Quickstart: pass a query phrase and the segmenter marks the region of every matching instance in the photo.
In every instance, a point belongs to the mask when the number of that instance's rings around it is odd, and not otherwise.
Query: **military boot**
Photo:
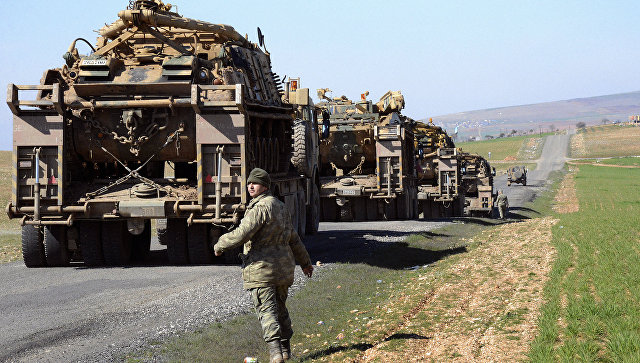
[[[290,344],[290,340],[286,339],[287,340],[281,340],[281,347],[283,359],[286,361],[290,359],[291,357],[291,351]]]
[[[281,348],[281,344],[279,340],[272,340],[274,341],[267,342],[269,353],[270,359],[270,363],[282,363],[284,362],[282,353]]]

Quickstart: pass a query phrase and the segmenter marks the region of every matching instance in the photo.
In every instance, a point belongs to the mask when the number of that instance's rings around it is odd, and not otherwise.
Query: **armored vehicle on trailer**
[[[461,186],[461,190],[465,200],[464,216],[480,216],[491,217],[492,213],[492,207],[495,197],[493,187],[493,178],[495,175],[495,169],[491,167],[488,161],[484,158],[476,154],[461,152],[459,154],[459,162],[461,166],[461,173],[462,177]]]
[[[375,104],[365,98],[368,93],[362,95],[362,101],[355,102],[345,97],[330,98],[326,96],[327,89],[318,90],[319,99],[325,100],[318,105],[323,113],[319,165],[322,220],[333,221],[396,219],[414,218],[416,214],[414,154],[411,121],[399,113],[404,106],[404,99],[400,92],[388,92]]]
[[[422,213],[422,217],[426,219],[457,216],[462,216],[464,209],[464,194],[461,188],[462,178],[460,166],[460,150],[456,148],[454,142],[443,129],[430,123],[417,122],[414,128],[415,138],[415,158],[417,177],[417,194],[419,209]]]
[[[518,183],[526,186],[527,180],[527,168],[524,166],[513,166],[507,169],[507,185],[509,186],[513,183]]]
[[[88,265],[123,265],[136,258],[142,258],[149,250],[152,219],[167,220],[157,234],[160,242],[166,244],[170,262],[176,264],[213,262],[211,246],[219,235],[239,222],[249,200],[245,179],[252,168],[261,167],[272,175],[272,192],[285,202],[300,233],[317,230],[317,186],[313,180],[317,165],[310,140],[313,132],[308,90],[296,89],[289,93],[271,67],[270,55],[263,47],[263,35],[258,31],[259,45],[250,42],[231,27],[182,17],[159,0],[136,0],[118,14],[118,20],[100,29],[96,46],[88,56],[80,55],[76,47],[78,39],[70,45],[63,67],[46,70],[39,85],[9,85],[7,102],[14,115],[13,194],[7,212],[11,218],[21,218],[24,262],[29,267],[67,265],[71,258],[82,259]]]

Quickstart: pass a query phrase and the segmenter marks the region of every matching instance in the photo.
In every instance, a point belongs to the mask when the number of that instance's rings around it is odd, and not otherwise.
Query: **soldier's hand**
[[[313,273],[313,269],[314,269],[312,265],[306,266],[308,267],[303,268],[303,274],[309,278],[311,278]]]

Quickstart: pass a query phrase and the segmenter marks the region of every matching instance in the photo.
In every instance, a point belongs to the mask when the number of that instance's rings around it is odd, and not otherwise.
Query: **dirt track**
[[[21,262],[0,265],[0,312],[0,361],[97,361],[114,360],[131,350],[155,340],[160,340],[181,331],[186,331],[248,311],[249,300],[241,286],[240,270],[238,266],[167,266],[166,253],[163,247],[156,244],[152,259],[147,265],[125,268],[85,269],[82,264],[66,268],[27,269]],[[313,259],[326,263],[356,261],[364,250],[373,254],[382,242],[400,241],[408,234],[427,231],[451,222],[396,221],[392,222],[323,223],[319,234],[305,240]],[[537,170],[529,174],[529,185],[506,187],[506,176],[497,176],[496,187],[505,189],[512,207],[512,217],[517,217],[519,208],[544,188],[548,174],[564,165],[568,135],[556,135],[548,138]],[[297,268],[296,285],[304,282]],[[340,252],[333,248],[337,240],[341,245]],[[317,279],[322,277],[322,268],[318,270]]]

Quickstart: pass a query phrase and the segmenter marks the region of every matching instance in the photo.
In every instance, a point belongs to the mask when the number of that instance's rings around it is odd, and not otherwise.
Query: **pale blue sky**
[[[334,96],[346,95],[353,99],[366,90],[375,101],[388,90],[401,90],[406,100],[405,114],[417,119],[462,111],[628,92],[640,90],[640,28],[638,24],[640,1],[383,1],[201,1],[175,0],[182,15],[210,22],[229,24],[255,42],[257,25],[262,28],[275,71],[281,75],[302,76],[302,86],[311,88],[314,95],[317,88],[331,88]],[[89,1],[81,0],[46,1],[42,0],[15,1],[3,0],[2,5],[3,18],[0,24],[0,42],[3,50],[0,59],[0,84],[38,84],[44,69],[63,66],[62,56],[74,38],[83,37],[95,44],[96,29],[117,19],[117,12],[127,6],[128,0]],[[0,109],[0,121],[5,132],[0,135],[0,150],[11,150],[11,114],[4,104]],[[89,48],[80,44],[80,50],[86,52]]]

